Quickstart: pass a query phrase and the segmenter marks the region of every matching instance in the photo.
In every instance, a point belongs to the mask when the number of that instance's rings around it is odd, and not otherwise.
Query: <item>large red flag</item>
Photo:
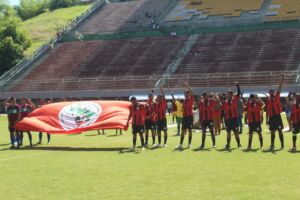
[[[66,102],[54,103],[43,106],[35,110],[27,117],[23,119],[15,125],[16,130],[31,131],[38,131],[52,133],[65,134],[78,133],[91,130],[106,129],[127,129],[127,121],[130,109],[131,102],[119,101],[80,101],[76,102]]]

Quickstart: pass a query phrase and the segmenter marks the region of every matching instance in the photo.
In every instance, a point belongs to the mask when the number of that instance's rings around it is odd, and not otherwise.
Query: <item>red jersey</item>
[[[30,113],[31,111],[32,113],[33,107],[33,106],[29,104],[25,104],[21,105],[20,111],[21,113],[21,119],[23,119],[23,118],[28,116]]]
[[[149,100],[147,103],[147,113],[148,119],[146,120],[150,120],[154,122],[157,121],[157,112],[156,114],[157,108],[157,104],[152,101],[150,102]]]
[[[132,105],[130,110],[132,117],[132,125],[141,126],[143,126],[145,121],[146,110],[144,105],[142,104],[138,104],[136,105]]]
[[[261,122],[261,117],[260,113],[262,108],[262,104],[254,101],[248,101],[247,106],[247,110],[248,122],[250,123],[257,122]]]
[[[7,116],[8,116],[9,125],[11,125],[11,126],[15,124],[17,121],[19,117],[20,110],[20,106],[17,104],[13,105],[15,106],[10,105],[6,107]]]
[[[271,116],[280,114],[282,112],[282,108],[280,100],[280,93],[276,92],[274,97],[273,98],[269,97],[267,97],[266,102],[266,112],[269,117],[271,117]]]
[[[213,120],[213,118],[217,103],[215,100],[210,100],[206,101],[204,100],[200,100],[199,103],[199,116],[201,121],[212,120]]]
[[[234,119],[238,118],[239,114],[238,116],[238,106],[239,96],[234,96],[231,100],[230,102],[227,98],[224,102],[222,106],[222,110],[223,110],[225,114],[225,118],[226,120],[230,119]]]
[[[217,108],[214,110],[213,117],[221,117],[221,108],[219,108],[221,107]]]
[[[291,118],[291,122],[292,120],[293,124],[300,123],[300,102],[298,103],[295,101],[292,105]]]
[[[190,97],[184,100],[183,105],[183,117],[188,117],[193,116],[193,110],[194,96],[190,96]]]
[[[166,119],[166,118],[167,102],[165,98],[163,98],[160,103],[157,103],[157,119],[160,120]]]

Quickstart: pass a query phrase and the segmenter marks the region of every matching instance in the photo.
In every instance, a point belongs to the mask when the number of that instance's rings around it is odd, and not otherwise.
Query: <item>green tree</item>
[[[0,7],[0,76],[4,72],[8,70],[20,61],[24,57],[23,53],[30,45],[30,41],[27,36],[24,32],[18,29],[18,24],[20,23],[20,19],[15,16],[12,8],[8,6],[2,4]]]
[[[16,10],[17,10],[19,16],[24,20],[31,18],[40,14],[48,10],[49,4],[48,0],[21,0],[20,5],[21,6],[17,6]]]

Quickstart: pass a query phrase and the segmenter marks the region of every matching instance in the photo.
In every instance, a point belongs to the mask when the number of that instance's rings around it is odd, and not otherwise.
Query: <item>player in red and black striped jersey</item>
[[[296,150],[296,145],[297,135],[300,131],[300,93],[298,93],[297,92],[296,97],[292,103],[291,121],[293,137],[292,136],[293,144],[293,145],[290,151],[295,152]]]
[[[185,135],[188,130],[189,135],[188,146],[189,149],[191,147],[192,137],[193,118],[193,111],[194,99],[194,95],[192,91],[192,89],[186,81],[184,84],[184,85],[186,89],[184,93],[185,98],[183,104],[183,112],[182,129],[180,141],[180,143],[177,148],[180,149],[182,149],[182,147]]]
[[[155,100],[153,98],[153,93],[152,93],[148,95],[148,100],[146,105],[146,109],[145,126],[145,131],[146,129],[145,136],[145,146],[149,145],[148,144],[149,132],[150,129],[152,136],[152,143],[154,147],[155,145],[156,130],[157,114],[157,103],[153,101]]]
[[[22,98],[21,101],[21,105],[20,103],[21,108],[20,113],[21,111],[21,119],[22,119],[28,116],[36,107],[30,99]],[[21,147],[23,144],[23,132],[25,131],[19,130],[20,131],[19,144]],[[27,131],[28,136],[30,144],[30,147],[32,147],[32,136],[30,131]]]
[[[199,102],[199,119],[202,129],[202,142],[200,148],[201,149],[203,149],[205,146],[206,133],[206,129],[209,128],[211,135],[212,140],[213,148],[215,148],[215,141],[214,124],[214,120],[213,122],[215,110],[220,106],[220,101],[217,96],[216,101],[211,94],[209,97],[207,93],[203,93],[202,97]]]
[[[19,148],[19,131],[14,128],[15,124],[20,120],[20,107],[17,103],[16,105],[16,98],[12,97],[10,98],[4,102],[8,120],[8,127],[10,134],[10,138],[12,146],[10,147],[11,149],[18,148]]]
[[[133,140],[133,144],[132,151],[135,151],[136,147],[137,134],[139,134],[141,142],[142,150],[144,150],[144,139],[143,134],[145,130],[144,127],[146,112],[146,110],[145,105],[138,103],[136,97],[133,97],[130,99],[132,104],[130,109],[130,113],[127,122],[127,127],[129,124],[129,122],[132,118],[132,128]]]
[[[247,146],[246,150],[251,150],[253,134],[255,132],[257,132],[259,137],[260,145],[261,150],[263,147],[263,140],[261,124],[261,117],[260,113],[263,106],[263,102],[261,99],[261,98],[254,94],[250,94],[249,99],[247,103],[246,108],[248,119],[249,135],[248,148]]]
[[[238,115],[239,117],[238,108],[238,102],[241,94],[240,87],[238,82],[235,82],[235,84],[237,88],[237,93],[238,94],[234,95],[232,90],[229,89],[227,92],[227,96],[225,101],[223,102],[222,109],[224,112],[225,123],[227,135],[227,143],[225,147],[227,149],[231,148],[230,147],[231,137],[231,131],[233,131],[237,142],[238,148],[240,148],[241,147],[240,140],[238,132]]]
[[[164,134],[164,145],[162,146],[166,147],[167,145],[168,134],[167,131],[168,131],[167,124],[166,114],[167,108],[167,102],[165,96],[164,90],[163,90],[162,86],[160,86],[160,90],[161,94],[157,96],[156,103],[157,101],[157,129],[158,141],[158,145],[156,146],[160,147],[161,145],[161,133],[163,130]]]
[[[282,130],[283,128],[283,124],[281,116],[282,108],[280,100],[280,95],[284,80],[284,74],[282,74],[282,78],[276,93],[274,89],[270,89],[269,92],[269,96],[267,96],[266,103],[266,107],[267,121],[269,125],[269,128],[271,132],[271,145],[269,149],[270,150],[274,150],[275,134],[276,131],[278,131],[281,144],[281,149],[285,148],[284,147],[284,138]]]

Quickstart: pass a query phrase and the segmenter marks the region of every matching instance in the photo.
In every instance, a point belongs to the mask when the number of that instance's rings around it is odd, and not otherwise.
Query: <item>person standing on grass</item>
[[[288,131],[291,131],[292,129],[291,121],[290,117],[291,119],[291,114],[292,104],[294,100],[294,96],[291,94],[287,96],[285,104],[285,110],[284,108],[286,115],[286,119],[288,123]]]
[[[21,114],[20,116],[20,111],[21,107],[17,104],[16,103],[16,98],[14,97],[12,97],[10,98],[4,102],[5,104],[5,109],[7,114],[8,120],[8,127],[10,134],[11,145],[13,146],[9,147],[12,149],[19,148],[19,131],[14,128],[15,124],[20,120]]]
[[[180,136],[181,132],[182,121],[183,117],[183,101],[182,99],[176,100],[173,93],[171,93],[172,97],[172,101],[175,106],[173,106],[177,108],[176,109],[174,112],[174,115],[176,119],[177,127],[177,136]]]
[[[156,121],[157,115],[156,110],[157,105],[154,101],[153,96],[153,91],[152,93],[148,95],[148,100],[146,106],[146,111],[145,126],[145,131],[146,129],[145,136],[145,146],[149,145],[148,144],[149,132],[150,129],[152,136],[152,145],[155,146],[156,128]]]
[[[242,134],[243,126],[242,119],[243,121],[243,119],[244,103],[242,98],[240,97],[238,101],[238,122],[239,134]]]
[[[128,117],[127,124],[127,128],[129,125],[129,123],[132,118],[132,126],[133,142],[133,146],[131,150],[134,151],[136,150],[136,146],[137,134],[139,134],[141,142],[142,150],[143,152],[145,148],[144,145],[144,139],[143,134],[145,130],[144,127],[146,111],[145,106],[142,104],[138,103],[136,97],[131,97],[130,101],[131,101],[132,104],[130,109],[130,113]]]
[[[188,142],[188,148],[191,148],[192,136],[193,118],[193,111],[194,99],[194,95],[192,91],[192,89],[187,82],[184,82],[185,91],[184,93],[185,99],[183,103],[183,114],[182,127],[182,131],[180,140],[180,144],[177,147],[178,149],[182,149],[182,147],[184,140],[185,135],[188,130],[189,137]]]
[[[219,100],[219,96],[220,95],[216,94],[211,93],[211,96],[212,94],[214,100],[219,102],[217,106],[215,108],[213,113],[213,117],[214,131],[215,135],[220,135],[221,131],[221,125],[222,121],[221,116],[221,108],[222,106],[220,98]]]
[[[22,119],[28,116],[36,107],[32,101],[30,99],[22,98],[21,101],[21,111],[20,109],[21,114],[19,115],[21,115],[21,119]],[[20,132],[19,145],[22,146],[23,144],[23,132],[25,131],[20,130]],[[30,147],[32,147],[32,136],[30,131],[27,131],[28,136],[30,144]]]
[[[167,143],[168,135],[167,130],[168,132],[167,123],[166,115],[167,107],[167,102],[165,96],[164,90],[163,90],[162,86],[160,86],[160,90],[161,94],[157,96],[156,103],[157,101],[157,127],[158,143],[157,147],[160,147],[161,145],[161,133],[163,130],[164,134],[164,147],[167,147]]]
[[[270,132],[271,130],[271,145],[269,149],[270,150],[274,150],[275,134],[276,131],[278,131],[281,144],[281,149],[285,148],[284,147],[284,138],[282,130],[283,128],[283,124],[281,116],[282,108],[280,100],[280,95],[281,91],[284,81],[284,74],[282,74],[282,77],[278,88],[276,92],[275,93],[275,89],[270,89],[269,92],[269,96],[267,96],[266,103],[267,123],[268,121]]]
[[[292,142],[293,144],[291,149],[290,150],[291,152],[295,152],[296,150],[296,145],[297,135],[300,131],[300,93],[296,93],[296,98],[293,100],[292,105],[291,118],[292,134],[293,134],[292,138]]]
[[[222,106],[225,116],[225,123],[227,135],[227,143],[225,147],[225,149],[230,149],[231,136],[231,132],[235,132],[234,133],[238,148],[241,148],[240,140],[238,132],[238,119],[239,115],[238,110],[238,102],[241,94],[240,87],[238,82],[235,82],[235,84],[237,88],[237,93],[238,94],[234,95],[232,90],[229,89],[227,92],[227,97]]]
[[[213,148],[215,148],[215,136],[214,129],[213,116],[215,111],[218,107],[220,105],[220,101],[217,99],[218,100],[214,100],[212,95],[208,95],[207,93],[203,93],[203,94],[199,102],[199,116],[200,124],[202,128],[202,142],[200,148],[200,149],[204,149],[205,147],[206,133],[206,129],[208,128],[211,134],[211,136]]]
[[[43,106],[51,103],[51,100],[50,99],[46,99],[46,101],[42,99],[40,101],[40,105],[37,107],[41,107]],[[38,144],[42,144],[42,140],[43,134],[42,132],[39,132],[39,140]],[[47,138],[48,144],[50,144],[51,136],[49,133],[45,133],[47,134]]]
[[[261,98],[256,95],[252,94],[251,93],[247,103],[247,111],[248,121],[249,133],[248,148],[247,146],[246,150],[251,150],[252,144],[253,133],[256,132],[258,133],[260,145],[260,148],[263,149],[263,140],[261,124],[261,115],[260,115],[262,107],[263,107],[263,102]]]

